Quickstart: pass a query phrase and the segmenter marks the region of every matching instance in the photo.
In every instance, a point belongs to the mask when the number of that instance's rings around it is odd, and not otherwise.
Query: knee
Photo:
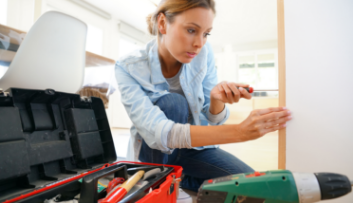
[[[185,98],[179,94],[175,93],[170,93],[160,98],[156,103],[156,105],[160,107],[160,109],[165,110],[165,109],[168,110],[183,111],[183,112],[188,110],[188,104]]]
[[[187,118],[189,114],[189,109],[187,101],[184,97],[179,94],[175,93],[171,93],[162,97],[157,101],[155,105],[156,105],[164,112],[168,119],[170,119],[176,122],[180,122],[184,123],[183,119],[187,119]],[[182,118],[182,120],[179,119]],[[184,121],[187,122],[187,121],[188,120]]]

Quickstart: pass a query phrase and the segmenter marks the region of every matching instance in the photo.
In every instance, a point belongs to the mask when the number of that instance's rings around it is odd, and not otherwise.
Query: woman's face
[[[198,54],[207,40],[207,36],[209,35],[212,28],[214,14],[212,10],[199,7],[199,8],[190,9],[176,16],[173,23],[163,23],[162,28],[164,26],[162,41],[165,47],[174,58],[181,63],[190,63],[194,57]]]

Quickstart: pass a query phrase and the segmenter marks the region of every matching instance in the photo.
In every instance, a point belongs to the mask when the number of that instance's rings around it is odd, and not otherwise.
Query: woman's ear
[[[166,34],[166,31],[167,23],[165,15],[162,13],[161,12],[158,16],[158,22],[157,27],[158,25],[158,31],[162,34]]]

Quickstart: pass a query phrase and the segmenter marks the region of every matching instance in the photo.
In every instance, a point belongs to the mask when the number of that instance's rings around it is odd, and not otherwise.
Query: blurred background
[[[120,100],[120,94],[117,88],[114,73],[114,64],[117,59],[135,49],[142,48],[152,38],[147,31],[146,16],[155,10],[159,0],[47,0],[0,0],[0,43],[6,41],[6,36],[1,33],[5,28],[11,30],[10,35],[20,43],[36,20],[44,13],[48,11],[59,11],[78,18],[88,25],[86,48],[87,52],[84,87],[90,87],[92,81],[107,89],[102,93],[107,96],[107,113],[115,142],[118,155],[122,161],[126,156],[127,145],[131,123]],[[216,16],[211,34],[208,39],[214,49],[219,81],[229,81],[249,84],[256,89],[278,89],[277,40],[277,0],[216,0]],[[278,132],[268,134],[257,140],[243,143],[222,145],[221,148],[233,154],[257,170],[278,169]],[[257,109],[278,106],[278,91],[254,92],[252,100],[241,100],[238,104],[229,105],[232,114],[226,124],[234,124],[242,122],[253,109]],[[0,49],[0,56],[7,59],[0,62],[0,79],[7,69],[16,51]]]

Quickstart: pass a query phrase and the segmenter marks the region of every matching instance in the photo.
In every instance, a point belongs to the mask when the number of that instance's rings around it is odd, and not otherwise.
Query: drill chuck
[[[315,173],[315,177],[316,176],[320,186],[321,194],[321,198],[322,200],[331,199],[335,198],[340,197],[352,191],[352,186],[350,181],[347,176],[333,173]]]

